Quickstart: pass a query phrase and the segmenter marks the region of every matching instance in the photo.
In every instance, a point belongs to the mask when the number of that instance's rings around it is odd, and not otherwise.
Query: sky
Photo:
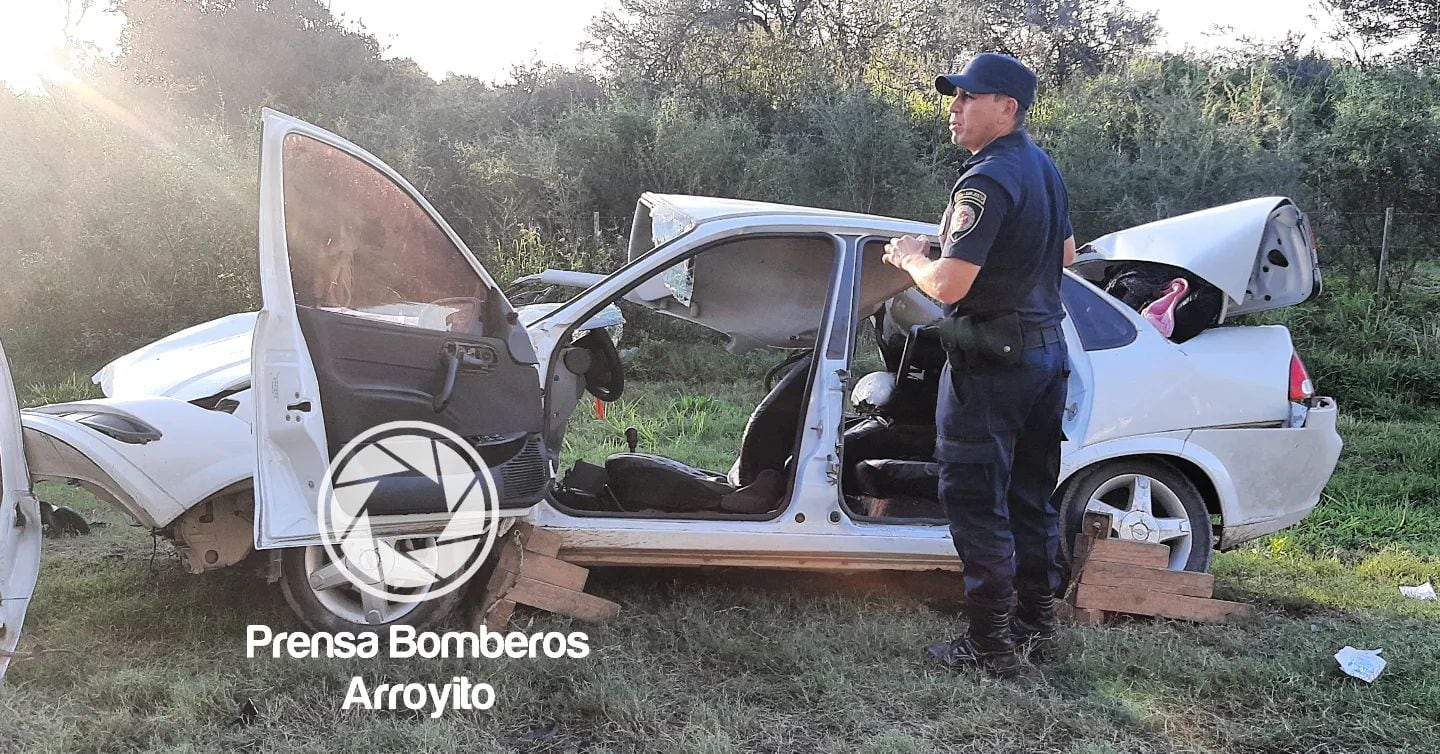
[[[590,19],[613,5],[613,0],[526,0],[498,3],[469,0],[327,0],[333,14],[362,25],[385,45],[387,57],[410,57],[437,80],[452,72],[472,75],[487,81],[506,81],[511,66],[536,59],[573,65],[585,61],[578,49]],[[1165,49],[1212,48],[1246,37],[1273,41],[1291,30],[1305,34],[1306,42],[1322,46],[1329,21],[1309,0],[1128,0],[1138,10],[1156,12],[1164,35],[1160,46]],[[103,52],[115,50],[124,18],[93,8],[83,18],[67,20],[66,6],[81,4],[75,0],[0,0],[0,81],[18,91],[39,91],[46,69],[53,69],[54,51],[62,45],[67,24],[73,36],[93,43]]]

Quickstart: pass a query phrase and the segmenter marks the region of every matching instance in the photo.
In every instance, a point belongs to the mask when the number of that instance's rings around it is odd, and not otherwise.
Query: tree
[[[1440,61],[1440,3],[1435,0],[1322,0],[1337,12],[1341,21],[1367,44],[1382,46],[1401,45],[1399,53],[1414,63],[1433,66]]]
[[[1046,82],[1062,85],[1078,74],[1096,74],[1123,63],[1152,45],[1158,33],[1155,13],[1136,14],[1123,0],[1002,0],[998,2],[979,2],[974,7],[980,14],[980,48],[1014,55],[1028,62]]]
[[[307,107],[316,91],[356,77],[380,65],[380,46],[373,36],[340,23],[319,0],[117,0],[115,8],[127,17],[116,67],[133,83],[187,104],[192,112],[218,115],[233,129],[248,123],[257,106],[271,105],[296,111]]]

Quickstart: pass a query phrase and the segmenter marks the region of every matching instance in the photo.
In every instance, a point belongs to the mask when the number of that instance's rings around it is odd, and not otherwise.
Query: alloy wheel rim
[[[331,572],[337,571],[327,550],[322,546],[310,546],[305,549],[304,562],[304,571],[309,582],[307,586],[325,609],[343,620],[362,625],[381,625],[400,620],[414,611],[423,602],[393,602],[359,589],[342,578],[336,580]],[[410,540],[419,547],[428,540]],[[326,583],[321,586],[316,585],[317,579]],[[415,591],[427,591],[429,587]]]
[[[1144,474],[1122,474],[1109,479],[1098,487],[1087,502],[1086,511],[1107,514],[1111,520],[1111,535],[1120,539],[1166,545],[1170,548],[1169,569],[1183,570],[1188,561],[1194,545],[1194,533],[1185,507],[1178,494],[1163,482]]]

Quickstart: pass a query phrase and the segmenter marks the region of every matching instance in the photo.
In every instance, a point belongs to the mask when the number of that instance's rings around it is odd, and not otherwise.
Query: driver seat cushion
[[[604,465],[610,491],[626,510],[652,509],[670,512],[712,511],[719,508],[722,500],[737,489],[722,474],[695,468],[662,456],[638,453],[623,453],[609,456]]]
[[[796,360],[752,412],[743,431],[738,456],[729,480],[737,487],[753,484],[762,472],[768,470],[783,472],[790,457],[794,452],[798,429],[804,410],[804,397],[813,356],[805,356]]]

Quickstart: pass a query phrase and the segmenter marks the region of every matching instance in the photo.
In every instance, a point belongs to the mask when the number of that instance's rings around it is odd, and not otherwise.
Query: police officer
[[[1051,497],[1057,483],[1067,368],[1060,294],[1062,267],[1073,261],[1074,243],[1065,184],[1049,156],[1031,141],[1023,126],[1036,92],[1036,74],[1013,57],[985,52],[972,59],[959,74],[941,75],[934,84],[939,92],[953,97],[948,110],[952,141],[973,154],[964,164],[941,225],[940,258],[930,259],[930,240],[913,235],[891,240],[884,261],[908,272],[920,289],[946,306],[939,330],[949,356],[938,398],[936,459],[940,466],[940,498],[947,512],[954,544],[963,562],[968,630],[964,637],[928,646],[929,655],[951,667],[970,666],[1008,677],[1018,671],[1017,643],[1038,660],[1050,656],[1055,641],[1054,598],[1061,586],[1058,513]]]

